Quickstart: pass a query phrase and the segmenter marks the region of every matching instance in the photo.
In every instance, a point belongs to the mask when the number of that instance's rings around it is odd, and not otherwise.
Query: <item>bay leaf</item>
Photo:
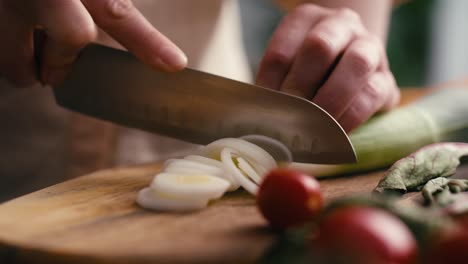
[[[422,189],[421,193],[425,200],[427,204],[436,206],[445,207],[452,203],[457,199],[457,195],[461,192],[468,191],[468,179],[448,179],[443,177],[439,177],[431,180],[426,183]]]
[[[448,142],[446,143],[437,143],[426,146],[406,157],[401,159],[393,164],[386,172],[383,178],[374,190],[377,193],[405,193],[411,191],[420,191],[429,180],[440,177],[449,177],[453,175],[460,164],[460,158],[468,154],[468,143]]]

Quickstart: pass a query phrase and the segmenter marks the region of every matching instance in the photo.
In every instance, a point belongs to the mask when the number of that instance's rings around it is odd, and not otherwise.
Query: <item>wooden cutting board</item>
[[[188,263],[244,263],[257,261],[273,243],[275,238],[256,208],[254,199],[245,192],[232,193],[200,212],[181,214],[150,212],[140,208],[135,202],[137,191],[146,186],[160,167],[156,165],[140,167],[105,170],[71,180],[24,196],[0,205],[0,263]],[[321,187],[327,199],[349,194],[367,192],[374,188],[383,172],[371,173],[332,179],[322,180]],[[468,178],[468,165],[457,172],[461,177]]]
[[[159,164],[126,168],[118,168],[100,171],[84,176],[23,196],[0,205],[0,263],[106,263],[217,262],[229,262],[233,263],[252,262],[259,259],[265,251],[274,241],[275,237],[268,229],[265,221],[256,209],[254,198],[242,191],[229,194],[206,209],[199,212],[183,214],[150,212],[139,207],[135,202],[137,192],[149,184],[154,174],[160,170]],[[320,184],[327,199],[353,193],[367,192],[373,189],[382,175],[382,171],[348,177],[322,180]],[[414,98],[422,93],[413,91],[406,93],[406,98]]]
[[[148,185],[155,173],[159,171],[160,166],[150,166],[105,170],[77,178],[21,197],[0,205],[0,263],[54,263],[58,262],[77,263],[138,263],[171,262],[250,262],[259,258],[274,241],[274,236],[268,229],[265,221],[255,207],[255,200],[249,195],[242,191],[235,192],[199,212],[183,214],[150,212],[140,208],[135,202],[137,191]],[[327,198],[371,190],[381,176],[381,172],[322,181],[322,188]]]

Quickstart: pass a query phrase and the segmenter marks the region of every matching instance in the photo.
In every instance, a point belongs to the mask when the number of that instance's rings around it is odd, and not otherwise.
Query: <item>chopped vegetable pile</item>
[[[211,200],[220,198],[227,191],[235,191],[241,186],[251,194],[256,195],[258,191],[258,186],[267,172],[277,167],[280,161],[291,162],[291,153],[281,142],[261,135],[249,135],[241,138],[224,138],[211,143],[204,147],[198,155],[190,155],[180,159],[171,159],[165,163],[162,171],[155,176],[151,184],[139,192],[137,200],[138,204],[146,209],[169,211],[186,211],[199,210],[205,208]],[[277,160],[271,155],[264,148],[274,152]]]

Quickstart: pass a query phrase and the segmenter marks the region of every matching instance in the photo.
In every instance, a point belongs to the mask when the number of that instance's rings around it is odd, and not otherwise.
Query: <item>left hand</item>
[[[309,99],[323,108],[337,120],[348,133],[379,110],[387,110],[398,104],[400,94],[394,78],[389,68],[388,62],[382,41],[368,31],[364,26],[356,13],[348,9],[330,9],[311,4],[305,4],[298,7],[285,17],[273,35],[262,61],[257,77],[257,84],[266,87],[282,91]]]

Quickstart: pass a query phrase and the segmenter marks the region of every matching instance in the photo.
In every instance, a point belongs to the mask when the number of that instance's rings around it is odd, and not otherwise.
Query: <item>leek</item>
[[[291,167],[300,170],[317,177],[326,177],[368,171],[386,167],[426,145],[439,142],[468,142],[468,89],[458,88],[440,90],[422,98],[409,105],[400,107],[394,110],[375,116],[348,135],[357,153],[358,162],[354,164],[329,165],[298,163],[292,163]]]

